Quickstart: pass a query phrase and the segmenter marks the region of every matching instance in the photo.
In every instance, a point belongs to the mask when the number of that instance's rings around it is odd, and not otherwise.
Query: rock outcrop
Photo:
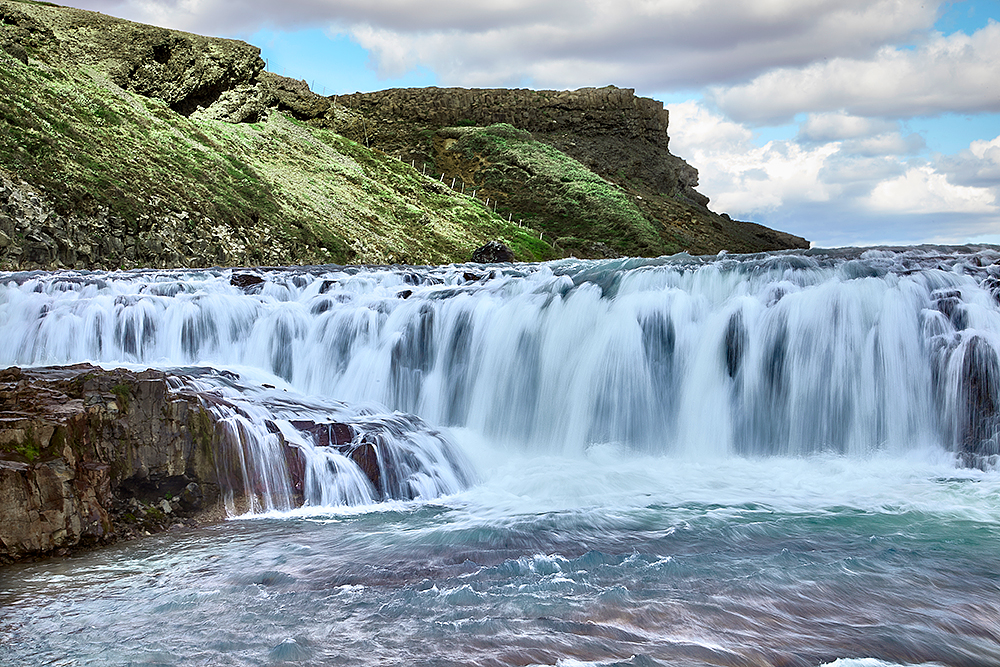
[[[163,372],[107,371],[86,365],[72,367],[28,370],[10,368],[0,372],[0,561],[56,552],[74,547],[101,544],[191,521],[199,512],[210,510],[219,497],[218,438],[212,418],[195,396],[182,396],[170,391]]]
[[[570,91],[410,89],[327,97],[314,94],[305,82],[267,73],[258,48],[239,41],[213,38],[129,22],[93,12],[19,0],[0,0],[0,87],[9,90],[9,101],[0,115],[0,269],[113,268],[324,263],[444,263],[463,261],[488,239],[502,239],[520,261],[537,261],[571,254],[588,257],[642,254],[749,252],[807,246],[803,239],[714,214],[697,189],[697,170],[669,152],[668,113],[660,103],[611,86]],[[573,160],[632,199],[652,242],[627,243],[632,230],[607,225],[607,235],[579,234],[564,227],[572,216],[549,212],[552,187],[522,189],[516,162],[494,154],[494,175],[477,181],[475,165],[450,154],[448,127],[482,127],[506,122]],[[601,209],[604,198],[595,196],[582,205]],[[438,183],[424,175],[428,164]]]
[[[258,48],[236,40],[218,39],[115,19],[93,12],[64,7],[55,12],[39,3],[0,4],[0,21],[7,26],[0,47],[9,52],[13,48],[20,59],[27,64],[27,53],[44,49],[66,60],[102,73],[122,89],[166,102],[172,109],[184,115],[201,112],[210,117],[237,122],[257,120],[270,100],[257,89],[257,78],[265,65]]]
[[[807,240],[708,210],[709,199],[697,191],[698,170],[669,152],[669,113],[661,102],[635,95],[633,90],[608,86],[570,91],[442,88],[398,89],[341,96],[336,100],[350,111],[334,123],[338,130],[356,141],[384,151],[416,165],[429,165],[434,174],[442,174],[444,179],[459,178],[494,200],[514,218],[530,219],[542,231],[566,239],[562,251],[582,257],[614,257],[623,252],[653,255],[686,251],[693,254],[713,254],[721,251],[750,252],[809,247]],[[514,154],[476,154],[464,160],[456,159],[453,143],[462,140],[462,130],[489,126],[513,128],[528,132],[534,139],[561,152],[628,196],[661,240],[643,247],[631,247],[613,233],[594,236],[567,234],[557,212],[546,211],[547,203],[560,196],[550,188],[533,189],[525,186],[534,173],[525,173]],[[480,165],[492,166],[493,178],[478,179],[474,176]],[[331,123],[329,110],[311,122]]]
[[[501,263],[514,261],[513,253],[503,244],[497,241],[490,241],[474,251],[470,261],[477,263]]]
[[[633,90],[608,86],[603,88],[584,88],[572,91],[512,89],[477,89],[443,88],[397,89],[341,96],[338,101],[367,120],[360,128],[357,124],[344,130],[353,138],[402,156],[405,162],[415,158],[432,160],[433,152],[419,152],[420,145],[414,136],[427,129],[457,126],[485,126],[502,123],[530,132],[538,139],[562,151],[601,175],[618,175],[642,180],[659,192],[670,195],[679,194],[705,206],[709,199],[694,190],[698,183],[698,170],[668,151],[669,113],[659,101],[636,96]]]

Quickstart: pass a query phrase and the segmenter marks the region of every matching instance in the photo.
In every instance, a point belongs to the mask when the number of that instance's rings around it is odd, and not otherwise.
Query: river
[[[0,365],[98,364],[161,368],[241,405],[237,436],[247,441],[246,475],[262,478],[251,511],[209,528],[177,530],[73,556],[0,568],[0,665],[551,665],[883,667],[887,665],[1000,665],[1000,368],[999,251],[991,247],[806,250],[762,255],[556,262],[538,265],[270,269],[0,274]],[[393,457],[394,485],[376,489],[348,460],[302,437],[311,482],[300,505],[288,491],[288,473],[267,450],[275,422],[293,440],[292,421],[322,415],[384,431],[381,447]]]

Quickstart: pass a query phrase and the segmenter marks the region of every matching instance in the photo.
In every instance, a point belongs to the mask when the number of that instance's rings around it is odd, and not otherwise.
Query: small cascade
[[[471,484],[472,470],[459,450],[444,435],[413,416],[355,407],[316,398],[309,399],[271,386],[251,385],[232,372],[187,368],[170,372],[172,391],[196,396],[214,416],[222,445],[215,458],[229,513],[287,511],[299,506],[324,507],[370,504],[386,500],[429,499],[458,492]],[[238,501],[245,501],[246,507],[238,507]]]
[[[0,278],[0,364],[32,365],[82,362],[261,369],[303,394],[349,405],[380,405],[381,425],[343,432],[336,424],[359,424],[339,417],[292,414],[253,415],[249,406],[229,419],[233,440],[288,441],[323,454],[302,464],[302,480],[273,481],[276,499],[302,494],[305,503],[363,502],[428,493],[407,466],[416,454],[403,454],[387,473],[380,438],[432,438],[428,425],[468,428],[493,443],[541,452],[571,453],[609,442],[634,451],[694,457],[800,455],[828,452],[855,457],[937,447],[954,453],[967,465],[990,465],[1000,453],[1000,307],[1000,253],[991,247],[925,248],[821,250],[710,258],[677,257],[477,267],[317,267],[240,271],[219,270],[106,273],[6,274]],[[323,491],[322,470],[375,469],[369,447],[379,451],[380,473],[369,491]],[[272,454],[244,454],[244,470],[266,465]],[[433,468],[449,456],[420,463]]]

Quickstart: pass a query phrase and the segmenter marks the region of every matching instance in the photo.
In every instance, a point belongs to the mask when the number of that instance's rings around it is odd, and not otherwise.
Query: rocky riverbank
[[[87,365],[58,368],[23,370],[15,367],[0,371],[0,562],[35,556],[65,553],[69,550],[127,539],[178,525],[194,525],[223,517],[217,461],[219,440],[211,416],[196,397],[170,392],[164,373],[156,371],[105,370]]]

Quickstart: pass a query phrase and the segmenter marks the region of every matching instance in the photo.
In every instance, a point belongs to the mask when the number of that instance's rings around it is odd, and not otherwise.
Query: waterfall
[[[997,302],[1000,253],[989,247],[791,251],[761,255],[586,261],[568,260],[536,265],[421,267],[316,267],[249,270],[191,270],[0,275],[0,365],[49,365],[81,362],[258,369],[279,378],[298,393],[329,404],[381,406],[383,433],[436,433],[435,428],[463,427],[499,444],[541,452],[574,453],[595,444],[614,443],[635,451],[699,457],[797,455],[825,452],[854,456],[934,447],[953,452],[969,465],[982,465],[1000,452],[1000,309]],[[317,409],[276,411],[272,394],[266,417],[251,418],[246,389],[227,388],[229,404],[242,406],[226,419],[237,441],[264,427],[259,437],[295,441],[292,431],[310,433],[298,448],[315,447],[316,424],[333,423]],[[350,456],[327,446],[323,457],[306,463],[307,503],[331,503],[330,480],[319,480],[321,470],[350,469]],[[365,502],[398,494],[442,493],[462,483],[459,465],[422,491],[411,470],[410,492],[399,488],[334,492],[340,503]],[[430,475],[454,448],[444,447],[417,468]],[[295,490],[280,490],[270,496],[287,505]],[[426,443],[410,444],[406,460],[425,450]],[[290,429],[288,423],[311,420],[312,426]]]

